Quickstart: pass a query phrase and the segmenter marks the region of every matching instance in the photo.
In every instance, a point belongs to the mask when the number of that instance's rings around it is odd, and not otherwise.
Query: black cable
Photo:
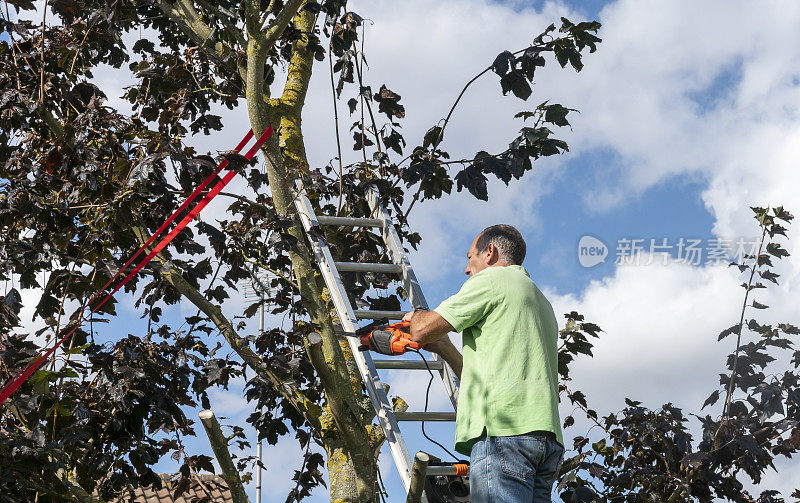
[[[415,352],[421,357],[424,364],[431,377],[427,386],[424,410],[424,412],[427,412],[428,406],[430,389],[435,377],[429,366],[427,361],[423,354],[419,350],[408,348],[408,350]],[[424,419],[421,423],[421,428],[423,436],[428,440],[438,446],[456,461],[460,459],[441,444],[428,436],[425,431],[425,423]]]
[[[382,479],[381,471],[379,466],[376,461],[377,474],[378,476],[378,494],[381,502],[386,503],[385,495],[389,494],[387,493],[385,485]]]

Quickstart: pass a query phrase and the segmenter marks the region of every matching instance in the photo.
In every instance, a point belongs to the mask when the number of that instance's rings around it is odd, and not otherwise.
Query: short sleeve
[[[479,273],[468,279],[457,293],[442,302],[434,311],[441,315],[458,333],[474,325],[486,317],[495,304],[495,295],[491,279],[489,275]]]

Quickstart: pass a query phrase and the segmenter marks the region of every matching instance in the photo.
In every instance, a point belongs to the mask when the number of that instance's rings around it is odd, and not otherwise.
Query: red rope
[[[153,257],[166,247],[236,175],[236,170],[230,170],[175,227],[170,233],[165,236],[145,258],[109,293],[90,311],[90,315],[94,313],[143,268],[151,261]],[[208,176],[149,239],[106,284],[103,288],[96,292],[84,306],[88,306],[114,281],[120,276],[123,272],[177,217],[211,182],[229,163],[225,158],[218,166],[213,173]],[[81,326],[82,318],[82,313],[78,324],[60,339],[56,343],[53,347],[30,363],[21,371],[16,374],[0,391],[0,406],[9,397]],[[262,134],[255,143],[244,156],[247,160],[251,160],[259,149],[271,135],[273,131],[271,125]],[[249,142],[253,135],[252,129],[233,151],[237,153]]]

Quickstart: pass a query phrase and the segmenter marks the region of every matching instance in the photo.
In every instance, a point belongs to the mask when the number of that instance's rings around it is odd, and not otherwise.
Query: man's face
[[[468,261],[464,272],[471,277],[489,266],[489,261],[493,246],[491,243],[482,253],[478,253],[476,245],[480,234],[472,243],[467,255]]]

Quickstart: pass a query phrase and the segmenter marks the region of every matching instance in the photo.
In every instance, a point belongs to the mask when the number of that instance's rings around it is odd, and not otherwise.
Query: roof
[[[146,503],[196,503],[201,501],[211,503],[233,503],[233,497],[225,481],[221,476],[198,474],[199,482],[192,477],[189,489],[183,492],[176,500],[173,496],[179,479],[177,476],[174,483],[170,481],[174,474],[160,474],[162,481],[162,488],[158,490],[151,487],[137,488],[132,490],[132,494],[123,497],[115,501],[119,503],[125,502]]]

